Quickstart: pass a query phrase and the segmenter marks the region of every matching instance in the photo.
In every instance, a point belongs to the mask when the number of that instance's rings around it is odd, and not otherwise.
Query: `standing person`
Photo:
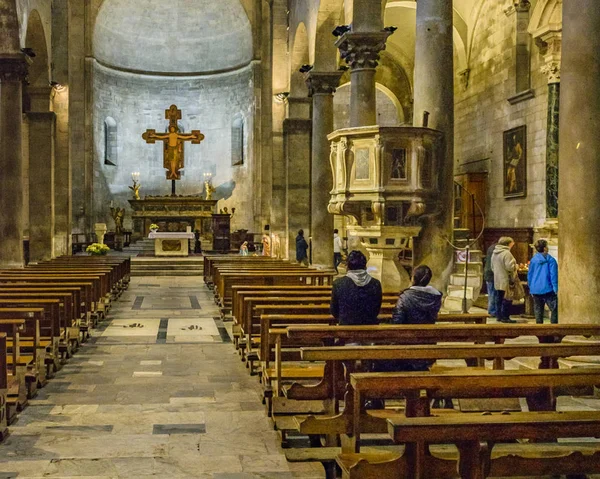
[[[492,255],[497,243],[495,241],[487,250],[485,262],[484,273],[484,277],[488,294],[488,314],[492,317],[496,317],[496,290],[494,286],[494,274],[492,268]]]
[[[382,301],[382,290],[381,283],[366,272],[366,257],[359,251],[354,250],[348,256],[347,264],[348,272],[345,276],[334,281],[332,288],[332,293],[330,309],[331,313],[340,325],[373,325],[378,324],[378,316]]]
[[[298,232],[296,239],[296,260],[300,263],[306,266],[309,264],[307,252],[308,250],[308,244],[304,236],[304,232],[302,228]]]
[[[341,263],[342,259],[341,253],[343,249],[342,239],[340,237],[338,233],[338,229],[334,229],[333,247],[334,255],[333,259],[334,261],[334,267],[337,273],[339,273],[338,269],[338,265]]]
[[[265,225],[264,232],[262,238],[262,244],[263,248],[262,253],[263,256],[271,256],[271,242],[270,229],[270,225]]]
[[[409,288],[401,292],[392,313],[392,324],[435,324],[442,304],[442,293],[429,284],[432,277],[432,271],[427,265],[420,265],[413,271],[412,284]],[[427,371],[435,361],[429,360],[417,360],[397,360],[377,361],[375,366],[376,370],[381,372],[390,371]]]
[[[512,237],[501,237],[494,249],[492,256],[492,268],[494,276],[494,286],[496,290],[496,307],[497,321],[505,323],[516,323],[515,320],[510,319],[509,310],[511,302],[504,299],[506,292],[511,284],[515,281],[516,271],[516,260],[510,251],[514,244]]]
[[[533,257],[530,262],[528,274],[528,283],[530,292],[533,297],[535,319],[537,324],[543,324],[544,320],[544,306],[547,305],[551,313],[550,318],[552,324],[558,324],[558,302],[557,298],[558,286],[558,265],[556,259],[548,254],[548,241],[541,239],[535,242],[534,248],[538,251]]]

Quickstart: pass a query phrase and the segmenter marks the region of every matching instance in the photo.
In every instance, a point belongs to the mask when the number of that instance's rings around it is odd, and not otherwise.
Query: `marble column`
[[[333,217],[327,209],[333,184],[330,162],[330,146],[327,137],[333,130],[333,96],[343,72],[311,72],[307,74],[307,82],[309,94],[312,98],[312,142],[311,149],[310,234],[312,238],[312,260],[313,264],[333,267]]]
[[[429,127],[443,132],[445,140],[445,152],[436,176],[439,187],[437,213],[426,219],[419,237],[415,240],[414,265],[427,264],[433,271],[434,277],[431,284],[444,292],[451,272],[453,264],[453,251],[448,242],[453,236],[453,223],[454,137],[454,81],[453,58],[453,10],[451,1],[427,0],[419,0],[417,4],[414,85],[414,126],[421,126],[424,112],[429,112]]]
[[[545,50],[545,63],[541,70],[548,78],[548,100],[546,152],[546,217],[550,219],[558,218],[558,185],[559,163],[559,121],[560,87],[561,47],[562,32],[550,32],[540,37]]]
[[[559,217],[560,221],[559,242],[559,321],[563,323],[600,323],[597,312],[600,293],[600,256],[596,254],[600,227],[600,145],[600,116],[600,42],[600,11],[595,0],[564,1],[563,8],[562,49],[561,63],[560,138]]]
[[[29,123],[29,164],[30,168],[29,181],[29,214],[30,262],[37,262],[52,259],[54,250],[55,219],[54,214],[54,184],[55,178],[54,143],[56,116],[54,112],[27,112]]]
[[[0,250],[0,268],[8,268],[23,267],[23,216],[24,212],[23,197],[22,120],[22,83],[27,75],[28,65],[27,58],[21,53],[0,54],[0,165],[2,172],[0,176],[0,242],[2,246]]]

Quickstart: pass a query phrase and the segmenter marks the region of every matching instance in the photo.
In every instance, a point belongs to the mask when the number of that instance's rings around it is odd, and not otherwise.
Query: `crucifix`
[[[184,168],[184,142],[189,140],[193,144],[200,144],[204,137],[200,130],[194,130],[190,133],[180,133],[177,123],[182,117],[181,110],[178,109],[176,105],[171,105],[169,109],[165,110],[165,117],[169,122],[168,132],[162,134],[153,129],[148,129],[141,137],[149,144],[153,144],[158,140],[164,142],[164,161],[163,165],[166,170],[166,178],[172,180],[172,196],[175,196],[175,181],[181,179],[181,169]]]

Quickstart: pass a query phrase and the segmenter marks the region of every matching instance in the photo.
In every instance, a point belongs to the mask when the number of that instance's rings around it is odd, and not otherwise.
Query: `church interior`
[[[586,236],[600,230],[600,3],[597,0],[0,0],[0,478],[600,478],[600,242]],[[358,289],[372,281],[382,287],[375,323],[346,324],[333,305],[337,282],[350,277]],[[434,291],[441,299],[431,321],[397,319],[405,291]],[[422,284],[417,270],[427,264],[432,273]],[[358,283],[353,270],[366,271],[367,283]],[[361,251],[367,264],[356,267],[354,252]],[[378,369],[381,364],[403,364],[395,369]]]

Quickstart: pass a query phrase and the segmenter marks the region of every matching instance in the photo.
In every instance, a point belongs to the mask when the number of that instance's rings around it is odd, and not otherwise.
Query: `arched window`
[[[239,166],[244,164],[244,121],[243,117],[239,116],[233,119],[232,126],[231,135],[232,147],[231,152],[232,150],[232,166]]]
[[[115,120],[111,117],[107,117],[104,123],[104,136],[105,140],[104,163],[105,165],[116,166],[117,164],[117,124]]]

